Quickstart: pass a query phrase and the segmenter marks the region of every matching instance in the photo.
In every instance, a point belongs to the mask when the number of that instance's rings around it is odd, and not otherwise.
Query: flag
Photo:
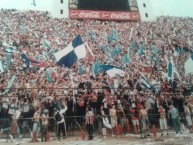
[[[0,61],[0,73],[3,73],[4,71],[4,67],[1,60]]]
[[[8,69],[11,63],[11,54],[7,53],[6,56],[6,61],[7,67]]]
[[[79,64],[79,74],[81,74],[81,76],[84,72],[84,70],[82,64]]]
[[[153,91],[154,90],[155,90],[154,86],[151,84],[143,74],[141,74],[141,79],[140,80],[142,88],[145,88]]]
[[[66,67],[70,67],[75,63],[82,58],[86,57],[86,49],[82,39],[80,35],[77,35],[76,37],[67,47],[60,51],[55,53],[54,55],[56,59],[58,65],[64,65]]]
[[[35,7],[36,6],[36,2],[37,1],[33,0],[31,4],[32,5]]]
[[[98,63],[99,62],[95,61],[92,66],[92,73],[94,77],[95,77],[98,72]]]
[[[115,30],[112,31],[112,36],[114,40],[118,40],[118,32]]]
[[[157,46],[153,45],[152,48],[153,53],[156,55],[157,58],[158,54],[159,50],[158,50]]]
[[[123,76],[125,73],[123,70],[117,67],[110,65],[100,65],[100,69],[107,73],[111,78],[117,75]]]
[[[2,93],[0,93],[0,95],[4,95],[9,91],[13,84],[16,78],[16,74],[14,74],[11,79],[9,83],[8,82],[8,86],[7,86],[5,91]]]
[[[30,62],[26,54],[22,53],[21,56],[22,61],[23,60],[27,67],[31,66],[30,65]]]
[[[168,66],[168,77],[169,79],[173,79],[173,73],[174,75],[173,67],[173,63],[172,65],[171,61],[169,61]]]
[[[19,51],[14,47],[6,47],[8,48],[4,48],[3,51],[6,53],[18,53]]]
[[[142,44],[140,45],[139,46],[139,54],[140,56],[144,54],[144,45]]]
[[[91,54],[93,58],[94,56],[94,55],[91,49],[86,42],[85,45]]]
[[[23,34],[26,32],[25,25],[25,23],[22,23],[20,26],[20,33]]]
[[[46,78],[49,83],[52,83],[51,71],[50,70],[46,70]]]
[[[36,60],[27,56],[26,54],[22,53],[21,56],[22,61],[23,60],[27,67],[33,66],[42,67],[44,66],[43,62],[36,61]]]
[[[112,93],[113,90],[111,86],[106,80],[102,80],[102,89],[108,91],[110,93]]]
[[[191,55],[185,63],[184,66],[185,71],[185,75],[190,74],[192,74],[193,72],[193,54],[191,54]]]
[[[129,42],[131,40],[134,28],[132,26],[129,38]]]
[[[109,129],[113,129],[112,128],[111,124],[110,124],[107,116],[103,117],[102,116],[103,121],[103,125],[107,128]]]
[[[168,67],[167,65],[168,71],[168,78],[169,80],[173,80],[174,78],[174,72],[178,78],[181,79],[181,77],[177,70],[177,68],[176,68],[172,57],[170,61],[168,61]]]

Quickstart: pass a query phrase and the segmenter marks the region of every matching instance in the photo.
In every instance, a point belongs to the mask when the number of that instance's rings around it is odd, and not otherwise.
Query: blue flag
[[[11,63],[11,54],[7,53],[6,56],[7,67],[8,69]]]
[[[98,70],[99,70],[98,66],[98,62],[96,61],[95,61],[92,66],[92,73],[94,77],[98,74]]]
[[[173,66],[171,62],[169,62],[168,65],[168,78],[171,79],[173,78]]]
[[[142,87],[150,90],[154,92],[155,92],[155,87],[148,81],[146,77],[142,74],[141,76],[141,80],[139,81],[141,81],[141,85]]]
[[[84,74],[84,70],[82,65],[80,63],[79,66],[79,72],[80,74]]]
[[[102,70],[102,71],[107,73],[111,78],[117,75],[122,76],[126,73],[120,68],[115,66],[109,65],[100,65],[100,70]]]
[[[30,65],[30,61],[26,54],[22,53],[21,56],[22,61],[23,60],[27,67],[31,66]]]
[[[49,70],[46,70],[46,78],[49,83],[51,83],[52,82],[51,73]]]
[[[139,46],[139,54],[140,56],[144,54],[144,45],[142,44],[140,45]]]
[[[20,26],[20,32],[21,34],[25,34],[25,23],[22,23]]]

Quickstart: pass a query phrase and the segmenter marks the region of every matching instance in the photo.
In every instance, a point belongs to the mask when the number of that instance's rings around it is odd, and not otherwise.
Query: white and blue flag
[[[16,74],[14,74],[11,79],[8,83],[8,84],[4,92],[2,93],[0,93],[0,95],[4,95],[9,92],[12,86],[13,85],[16,78]]]
[[[19,53],[19,51],[14,47],[6,47],[8,48],[4,48],[3,51],[6,53]]]
[[[185,71],[185,75],[189,74],[193,74],[193,54],[191,54],[191,55],[185,63],[184,66]]]
[[[57,62],[57,64],[62,66],[63,64],[66,67],[70,67],[79,60],[85,57],[86,57],[86,49],[82,39],[80,35],[77,35],[76,37],[67,47],[60,51],[55,53],[54,55]]]
[[[0,73],[3,73],[4,71],[4,67],[2,61],[0,59]]]
[[[173,80],[174,78],[174,74],[176,74],[177,78],[181,79],[181,77],[179,73],[178,72],[177,67],[176,69],[172,56],[169,62],[166,58],[167,63],[167,67],[168,73],[167,71],[168,75],[168,80]]]
[[[103,72],[106,72],[111,78],[117,76],[115,75],[124,76],[125,72],[121,69],[115,66],[109,65],[100,65],[100,70],[103,70]]]
[[[142,89],[143,88],[148,89],[153,91],[156,89],[154,87],[147,79],[142,73],[141,75],[141,79],[140,80]]]
[[[92,66],[92,73],[94,78],[98,73],[99,70],[98,66],[99,68],[98,64],[98,63],[99,62],[95,61]]]

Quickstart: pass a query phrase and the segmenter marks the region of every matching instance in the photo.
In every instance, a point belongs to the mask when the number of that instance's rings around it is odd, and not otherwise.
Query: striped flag
[[[173,80],[174,78],[174,72],[178,78],[181,79],[181,77],[177,70],[177,68],[176,68],[172,57],[171,59],[168,63],[167,70],[168,68],[168,78],[169,80]]]
[[[145,88],[150,90],[155,91],[155,88],[154,87],[147,79],[142,73],[141,75],[141,79],[140,80],[142,89],[143,88]]]

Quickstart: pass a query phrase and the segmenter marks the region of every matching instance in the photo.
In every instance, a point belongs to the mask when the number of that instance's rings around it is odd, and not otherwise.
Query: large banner
[[[140,13],[138,12],[123,12],[107,11],[100,11],[84,10],[69,10],[69,16],[70,18],[83,19],[91,19],[112,20],[126,20],[139,21],[140,19]]]

